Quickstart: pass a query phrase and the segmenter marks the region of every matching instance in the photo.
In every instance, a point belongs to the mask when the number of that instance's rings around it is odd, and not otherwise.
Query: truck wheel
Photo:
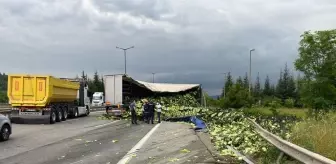
[[[62,119],[63,121],[67,120],[68,116],[68,112],[66,108],[64,107],[62,111]]]
[[[56,122],[61,122],[62,120],[62,113],[63,113],[61,108],[58,108],[56,116],[58,116],[56,118]]]
[[[85,116],[88,116],[90,113],[90,111],[88,107],[86,107],[86,112]]]
[[[1,129],[0,134],[0,141],[7,141],[9,139],[10,133],[10,129],[9,125],[5,124]]]
[[[56,122],[56,118],[57,116],[55,110],[52,110],[50,114],[50,124],[54,124]]]
[[[74,113],[74,117],[77,118],[78,116],[78,109],[75,109]]]

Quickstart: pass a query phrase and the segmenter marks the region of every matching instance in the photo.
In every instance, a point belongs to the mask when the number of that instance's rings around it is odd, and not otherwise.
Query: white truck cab
[[[104,93],[102,92],[95,92],[92,97],[92,106],[103,106],[104,104]]]

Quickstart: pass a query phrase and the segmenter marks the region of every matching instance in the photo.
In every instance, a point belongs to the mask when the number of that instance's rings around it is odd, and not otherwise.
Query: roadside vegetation
[[[1,73],[0,71],[0,103],[6,103],[8,102],[7,91],[7,75],[5,73]]]
[[[336,135],[336,113],[330,113],[319,117],[322,117],[317,120],[313,118],[310,118],[296,124],[293,129],[291,133],[292,137],[289,139],[293,142],[307,149],[319,154],[323,154],[326,157],[331,159],[336,160],[336,141],[335,143]]]
[[[245,107],[244,112],[246,115],[261,116],[272,116],[276,115],[281,116],[292,116],[296,117],[300,119],[303,119],[308,117],[308,111],[310,111],[306,108],[292,108],[280,107],[276,109],[272,110],[272,108],[262,107],[255,107],[253,108],[246,108]]]

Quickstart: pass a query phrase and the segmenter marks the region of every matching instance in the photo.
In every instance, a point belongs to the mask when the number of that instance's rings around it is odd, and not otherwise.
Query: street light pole
[[[127,72],[126,71],[126,51],[129,49],[134,48],[134,46],[131,47],[127,48],[123,48],[117,47],[115,48],[120,49],[124,51],[124,55],[125,69],[124,67],[125,71],[125,76]]]
[[[255,49],[251,49],[250,52],[250,63],[249,67],[250,65],[249,70],[249,92],[251,95],[251,91],[252,82],[251,78],[252,80],[251,75],[251,59],[252,51],[255,51]]]
[[[126,67],[127,69],[126,60],[127,62],[126,55],[126,50],[122,50],[124,51],[124,73],[126,76]]]
[[[155,73],[152,73],[153,77],[152,81],[153,81],[154,84],[154,77]]]

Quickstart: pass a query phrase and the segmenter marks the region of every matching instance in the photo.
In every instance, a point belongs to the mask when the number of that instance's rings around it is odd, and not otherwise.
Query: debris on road
[[[191,151],[187,149],[182,149],[181,152],[184,153],[189,153]]]
[[[166,163],[172,163],[170,162],[179,163],[202,163],[206,161],[215,161],[213,157],[206,147],[199,139],[194,130],[191,125],[187,124],[176,123],[168,122],[162,122],[159,128],[151,135],[149,139],[137,153],[138,158],[133,159],[128,163],[132,164],[136,164],[159,163],[157,164]]]

